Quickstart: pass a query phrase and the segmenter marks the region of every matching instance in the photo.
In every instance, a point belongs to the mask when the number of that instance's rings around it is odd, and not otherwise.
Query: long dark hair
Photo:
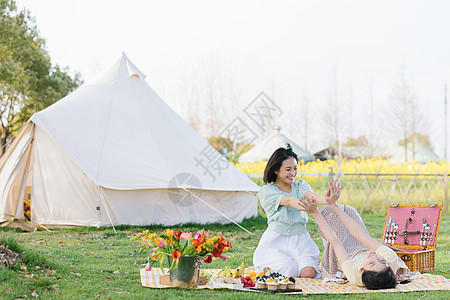
[[[367,289],[373,290],[395,288],[397,282],[396,280],[396,276],[391,268],[387,266],[387,269],[383,271],[379,272],[365,270],[362,274],[362,281]]]
[[[292,148],[290,144],[286,144],[286,147],[281,147],[276,150],[275,151],[271,156],[268,161],[264,171],[264,175],[263,179],[264,183],[271,183],[276,181],[277,177],[277,176],[274,171],[278,171],[281,167],[282,164],[284,160],[288,159],[289,157],[293,157],[298,162],[297,156],[292,150]]]

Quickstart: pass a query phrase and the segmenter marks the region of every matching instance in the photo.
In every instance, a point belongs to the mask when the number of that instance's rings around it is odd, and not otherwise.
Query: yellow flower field
[[[445,170],[450,170],[450,162],[443,161],[439,162],[429,162],[426,164],[411,162],[401,164],[399,163],[389,163],[387,159],[382,157],[377,157],[366,159],[364,157],[354,160],[342,159],[342,169],[343,173],[351,173],[394,174],[430,174],[434,175],[439,173],[443,174]],[[299,162],[298,174],[312,173],[329,172],[329,168],[333,167],[334,171],[338,171],[338,161],[337,160],[319,161],[319,160],[305,164],[303,161]],[[256,163],[241,164],[237,163],[236,165],[240,170],[246,174],[262,174],[266,165],[266,162],[261,161]]]
[[[445,170],[450,171],[450,163],[445,161],[422,164],[413,162],[403,163],[389,163],[387,159],[380,157],[375,158],[350,160],[343,159],[341,165],[343,174],[340,179],[344,188],[341,197],[340,203],[352,205],[362,212],[379,213],[384,213],[390,203],[444,203]],[[310,184],[314,192],[320,195],[325,194],[330,171],[333,170],[334,178],[338,177],[339,165],[337,159],[325,161],[318,161],[307,163],[299,162],[298,175],[297,179],[304,179]],[[256,163],[242,164],[237,163],[236,167],[252,178],[257,184],[262,185],[262,175],[267,162],[261,162]]]

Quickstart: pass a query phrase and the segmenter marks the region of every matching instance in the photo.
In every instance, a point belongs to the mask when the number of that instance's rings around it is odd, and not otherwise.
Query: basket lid
[[[395,246],[406,245],[417,246],[413,248],[430,249],[434,249],[436,246],[436,242],[442,211],[442,204],[393,204],[389,206],[383,233],[382,242]]]

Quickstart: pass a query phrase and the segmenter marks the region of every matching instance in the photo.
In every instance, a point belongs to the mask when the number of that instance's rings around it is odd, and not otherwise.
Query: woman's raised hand
[[[341,183],[339,183],[335,181],[330,181],[329,184],[329,188],[325,195],[325,198],[328,205],[332,205],[336,204],[337,200],[339,199],[342,188],[340,184]]]

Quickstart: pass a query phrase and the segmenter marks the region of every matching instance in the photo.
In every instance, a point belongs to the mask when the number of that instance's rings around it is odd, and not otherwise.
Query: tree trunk
[[[5,152],[7,147],[7,143],[8,139],[11,134],[11,131],[6,128],[2,127],[0,132],[4,133],[1,135],[0,142],[0,157],[2,157]]]
[[[5,146],[6,144],[6,139],[5,139],[2,137],[1,136],[0,143],[0,157],[2,157],[5,152],[6,148]]]

